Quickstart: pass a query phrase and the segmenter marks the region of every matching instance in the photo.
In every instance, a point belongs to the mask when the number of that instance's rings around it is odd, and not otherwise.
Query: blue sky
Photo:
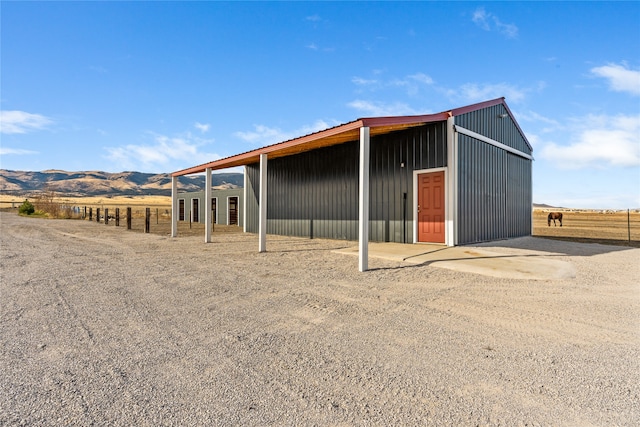
[[[433,113],[503,96],[534,147],[534,202],[580,208],[640,208],[640,2],[205,2],[21,2],[1,1],[0,169],[40,171],[45,169],[170,172],[365,117]]]

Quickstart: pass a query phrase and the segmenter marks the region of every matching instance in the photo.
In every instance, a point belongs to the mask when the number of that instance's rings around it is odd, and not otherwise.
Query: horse
[[[559,220],[560,225],[562,228],[562,224],[563,214],[560,212],[550,212],[547,219],[548,219],[548,225],[549,227],[552,219],[554,223],[554,226],[556,226],[556,220]]]

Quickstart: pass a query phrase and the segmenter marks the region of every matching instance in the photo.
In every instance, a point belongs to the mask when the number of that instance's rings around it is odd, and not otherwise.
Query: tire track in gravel
[[[470,274],[372,259],[372,271],[360,274],[353,259],[329,252],[342,243],[270,237],[269,252],[257,255],[255,236],[231,235],[212,245],[203,245],[200,237],[169,238],[128,232],[102,226],[17,218],[9,228],[2,213],[1,244],[23,245],[24,252],[3,251],[0,265],[11,269],[11,279],[2,283],[3,297],[13,301],[0,309],[0,361],[5,369],[0,374],[0,424],[63,425],[525,425],[634,425],[638,419],[638,335],[631,333],[637,307],[637,291],[613,276],[604,288],[590,278],[607,278],[605,256],[585,258],[583,264],[594,262],[583,281],[536,283],[488,279]],[[597,335],[586,345],[581,340],[593,331]],[[618,265],[621,270],[629,259],[623,252]],[[608,341],[597,334],[612,330]],[[585,311],[589,300],[598,307]],[[77,318],[92,332],[92,340]]]
[[[634,338],[635,330],[624,331],[617,327],[590,320],[587,315],[578,316],[571,310],[562,310],[550,295],[550,289],[540,289],[530,283],[518,287],[517,296],[496,298],[495,294],[487,294],[473,287],[455,291],[425,303],[427,307],[462,320],[469,325],[475,325],[481,329],[485,327],[499,328],[520,335],[528,335],[532,333],[552,339],[562,338],[563,340],[577,344],[587,344],[597,342],[624,343]],[[590,303],[582,304],[586,310]],[[512,293],[507,288],[506,293]]]
[[[79,325],[81,329],[85,332],[91,344],[95,344],[94,335],[91,329],[87,325],[83,319],[78,315],[78,312],[75,307],[70,304],[65,294],[57,282],[54,286],[55,292],[57,296],[65,311],[70,323]]]

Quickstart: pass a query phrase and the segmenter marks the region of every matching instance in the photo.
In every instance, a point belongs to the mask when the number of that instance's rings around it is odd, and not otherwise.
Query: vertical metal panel
[[[259,166],[257,163],[253,165],[247,165],[245,170],[246,176],[245,182],[247,186],[245,190],[246,197],[245,201],[246,209],[245,228],[247,232],[258,233],[258,201],[259,171]]]
[[[459,135],[459,172],[458,176],[459,188],[459,206],[457,214],[459,227],[458,242],[463,244],[501,239],[529,235],[531,231],[531,161],[512,154],[493,146],[465,135]]]
[[[532,162],[468,136],[459,134],[458,187],[458,243],[463,244],[529,235],[531,231],[531,215],[532,189],[531,182]],[[531,150],[523,136],[503,105],[501,104],[454,117],[456,124],[526,153],[531,155]]]
[[[494,106],[478,110],[464,114],[455,117],[456,124],[490,138],[528,154],[531,154],[531,150],[523,136],[506,109],[504,105],[500,104]]]
[[[238,226],[243,226],[244,222],[244,214],[243,210],[244,200],[244,190],[241,188],[238,189],[218,190],[212,190],[211,195],[212,198],[217,198],[217,222],[220,224],[228,224],[228,197],[238,197],[239,204],[238,209]],[[198,204],[199,210],[199,218],[204,219],[204,210],[211,207],[211,202],[206,203],[204,197],[204,191],[199,191],[197,192],[179,193],[177,198],[185,200],[185,219],[192,218],[191,214],[192,200],[196,198],[200,200]]]
[[[347,143],[281,158],[271,159],[268,170],[269,188],[268,222],[267,232],[273,234],[353,240],[358,239],[358,148],[357,141]],[[408,242],[412,240],[413,170],[446,166],[446,121],[371,138],[370,191],[370,241]],[[257,232],[257,216],[258,170],[257,164],[247,166],[247,232]],[[404,206],[406,202],[407,207],[405,216]]]

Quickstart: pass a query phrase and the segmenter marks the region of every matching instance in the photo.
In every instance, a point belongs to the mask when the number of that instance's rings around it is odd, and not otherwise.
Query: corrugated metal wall
[[[527,154],[531,154],[531,150],[526,141],[509,115],[507,110],[504,105],[499,104],[494,106],[464,114],[455,117],[455,124],[480,134],[523,152]],[[505,114],[507,117],[500,117]]]
[[[466,135],[458,134],[458,213],[458,244],[463,244],[531,235],[532,183],[532,161],[510,153]],[[531,151],[524,138],[509,116],[502,118],[498,116],[507,112],[502,104],[455,117],[456,124],[529,154]]]
[[[239,226],[243,226],[243,196],[244,190],[241,188],[238,189],[220,190],[212,190],[212,197],[217,199],[217,224],[228,224],[228,197],[238,197],[239,202],[238,221]],[[204,191],[198,191],[200,192],[179,193],[177,199],[185,199],[185,220],[189,222],[192,204],[191,200],[195,198],[199,199],[199,221],[204,223],[205,214]]]
[[[353,240],[358,239],[358,140],[348,143],[287,157],[268,160],[268,193],[267,232],[272,234]],[[371,138],[370,189],[370,241],[412,242],[413,234],[412,222],[413,218],[413,171],[446,166],[446,122],[441,122],[390,134]],[[247,232],[258,232],[259,164],[247,165]]]

